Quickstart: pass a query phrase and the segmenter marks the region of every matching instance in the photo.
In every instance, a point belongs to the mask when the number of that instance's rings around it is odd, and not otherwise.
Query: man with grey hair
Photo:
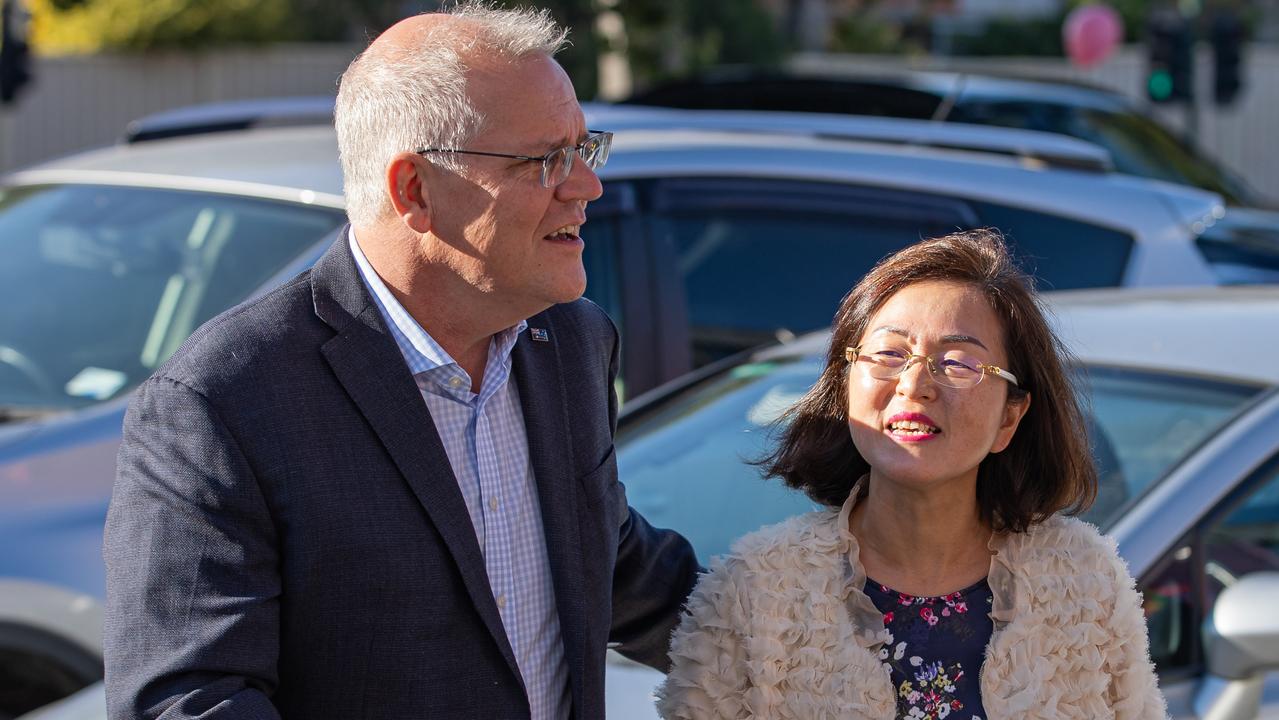
[[[607,158],[611,135],[588,130],[566,74],[552,58],[565,36],[545,14],[466,3],[451,13],[410,17],[376,39],[342,77],[335,116],[351,227],[312,269],[273,292],[206,323],[136,394],[127,417],[103,552],[107,563],[106,684],[111,718],[598,718],[604,715],[604,654],[610,645],[646,664],[665,670],[668,639],[699,567],[685,539],[653,528],[627,506],[613,451],[618,338],[606,314],[586,300],[581,237],[586,205],[603,191],[594,172]]]

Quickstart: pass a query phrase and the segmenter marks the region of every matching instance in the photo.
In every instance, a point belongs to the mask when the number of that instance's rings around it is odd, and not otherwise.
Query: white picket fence
[[[36,58],[33,64],[35,79],[15,106],[0,113],[0,170],[9,170],[75,151],[116,142],[130,119],[182,105],[231,99],[289,95],[334,94],[338,76],[358,49],[348,45],[282,45],[259,49],[227,50],[194,54],[112,55],[66,58]],[[1197,141],[1205,151],[1246,177],[1259,191],[1279,199],[1279,66],[1279,46],[1253,45],[1245,58],[1245,91],[1233,108],[1219,109],[1206,102],[1199,109]],[[1130,46],[1097,68],[1081,71],[1062,60],[1035,58],[995,58],[949,61],[943,58],[909,58],[874,56],[811,56],[795,58],[796,65],[812,66],[852,64],[861,67],[947,67],[1084,80],[1118,90],[1144,103],[1146,69],[1144,49]],[[1199,56],[1200,97],[1211,96],[1211,59],[1205,50]],[[1155,106],[1150,111],[1171,126],[1181,127],[1184,119],[1181,109]]]

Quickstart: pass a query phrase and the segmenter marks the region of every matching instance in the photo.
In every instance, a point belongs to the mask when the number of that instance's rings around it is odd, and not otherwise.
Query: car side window
[[[1211,615],[1214,604],[1221,592],[1247,574],[1260,571],[1279,571],[1279,457],[1275,457],[1251,485],[1252,490],[1229,500],[1169,555],[1141,588],[1150,637],[1152,658],[1162,674],[1200,665],[1199,634],[1203,621]]]
[[[587,287],[584,295],[598,305],[608,313],[621,333],[624,331],[625,318],[621,312],[619,277],[616,250],[617,235],[616,222],[606,217],[598,220],[593,219],[581,230],[584,240],[583,261],[587,278]]]
[[[1128,233],[1100,225],[1032,210],[991,203],[974,202],[973,206],[983,225],[999,229],[1006,236],[1025,269],[1036,276],[1042,290],[1059,290],[1117,286],[1121,284],[1134,241]]]
[[[965,203],[913,193],[821,183],[739,179],[680,179],[658,185],[654,200],[653,236],[666,258],[656,263],[677,273],[685,300],[695,367],[752,347],[828,325],[844,295],[883,256],[918,240],[972,224],[974,218]]]
[[[584,241],[583,262],[587,279],[587,285],[584,296],[594,302],[609,314],[622,337],[626,337],[628,321],[622,307],[622,285],[621,260],[619,252],[621,233],[619,229],[625,215],[634,212],[633,190],[625,184],[605,184],[603,195],[588,207],[588,221],[580,231]],[[623,399],[628,395],[626,378],[627,368],[624,362],[614,383],[619,398]]]

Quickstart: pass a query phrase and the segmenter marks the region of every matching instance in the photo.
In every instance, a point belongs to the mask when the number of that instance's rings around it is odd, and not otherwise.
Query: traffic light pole
[[[13,113],[12,106],[5,104],[0,104],[0,173],[9,171],[14,160],[13,155]]]
[[[1196,17],[1188,18],[1173,8],[1161,8],[1151,15],[1148,30],[1149,72],[1147,82],[1148,98],[1155,103],[1180,103],[1182,107],[1184,133],[1197,140],[1199,129],[1199,101],[1207,99],[1208,93],[1200,92],[1196,25],[1200,26],[1211,42],[1212,58],[1211,101],[1218,107],[1232,105],[1242,89],[1242,65],[1246,28],[1234,9],[1221,7],[1214,10],[1210,23],[1205,24]]]
[[[1198,105],[1196,100],[1193,96],[1182,103],[1183,133],[1191,142],[1197,146],[1200,144],[1199,135],[1199,118]]]
[[[1151,16],[1148,28],[1148,69],[1147,87],[1149,99],[1156,104],[1177,103],[1182,109],[1184,134],[1193,139],[1197,138],[1199,125],[1197,109],[1195,36],[1191,23],[1178,12],[1168,9],[1157,12]]]
[[[0,0],[0,103],[7,105],[12,104],[17,98],[18,91],[31,79],[29,68],[29,47],[28,43],[29,17],[24,5],[18,0]]]

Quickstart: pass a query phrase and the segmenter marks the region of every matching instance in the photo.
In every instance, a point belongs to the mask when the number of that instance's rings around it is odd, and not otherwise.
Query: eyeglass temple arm
[[[536,157],[530,156],[467,150],[440,148],[424,148],[415,152],[415,154],[438,153],[466,154],[493,157],[516,159],[528,161],[543,161],[544,157]]]
[[[459,149],[429,147],[417,150],[414,154],[433,153],[446,153],[467,154],[494,157],[499,157],[532,161],[545,161],[546,157],[559,150],[552,151],[543,156],[530,156]],[[608,131],[588,130],[588,138],[581,143],[569,147],[579,151],[592,140],[612,133]]]
[[[982,365],[983,369],[987,372],[995,375],[1009,382],[1016,387],[1020,387],[1019,383],[1015,375],[1003,369],[993,365]]]

